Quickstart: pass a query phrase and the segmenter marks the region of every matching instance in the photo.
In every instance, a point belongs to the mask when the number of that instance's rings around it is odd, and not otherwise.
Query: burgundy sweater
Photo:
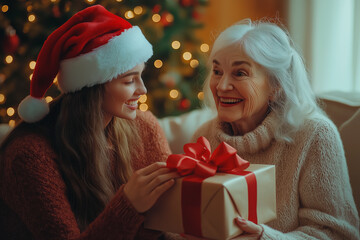
[[[47,138],[37,133],[25,133],[8,144],[1,158],[3,168],[0,172],[0,239],[98,239],[157,239],[161,233],[143,228],[144,216],[134,209],[124,194],[122,186],[99,215],[84,231],[80,231],[66,194],[66,187],[55,161],[56,155]],[[154,116],[148,112],[144,113],[139,111],[136,120],[142,142],[138,143],[139,151],[138,157],[133,159],[133,170],[139,169],[157,161],[165,161],[170,152],[166,139]]]

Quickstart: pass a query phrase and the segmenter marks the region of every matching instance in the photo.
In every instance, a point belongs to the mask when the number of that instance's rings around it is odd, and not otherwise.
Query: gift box
[[[238,156],[235,149],[225,143],[220,144],[218,148],[211,154],[210,145],[206,139],[202,137],[195,143],[184,145],[185,154],[170,155],[167,162],[168,167],[176,169],[183,177],[176,179],[174,186],[161,196],[157,202],[146,214],[144,226],[150,229],[176,233],[182,233],[210,239],[230,239],[242,233],[234,221],[237,215],[259,224],[268,222],[276,218],[275,165],[250,164]]]

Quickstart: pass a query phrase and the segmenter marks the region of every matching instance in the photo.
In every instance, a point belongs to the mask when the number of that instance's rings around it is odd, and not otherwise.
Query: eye
[[[133,78],[129,79],[128,78],[125,82],[124,80],[124,84],[129,85],[135,82],[135,79]]]
[[[222,75],[222,72],[221,71],[217,69],[213,69],[213,74],[217,76],[218,76]]]
[[[237,77],[247,76],[247,73],[241,70],[238,70],[234,72],[234,75]]]

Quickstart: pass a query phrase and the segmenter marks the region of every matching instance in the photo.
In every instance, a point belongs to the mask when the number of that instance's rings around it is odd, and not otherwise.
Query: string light
[[[130,10],[126,12],[124,16],[125,16],[126,19],[130,19],[134,18],[134,12]]]
[[[169,96],[174,99],[178,98],[179,94],[178,90],[174,89],[173,89],[169,92]]]
[[[15,127],[15,120],[10,120],[8,124],[9,124],[10,127]]]
[[[183,55],[183,59],[186,60],[190,60],[192,58],[192,54],[189,52],[184,52]]]
[[[145,95],[141,95],[139,99],[140,104],[141,103],[145,103],[147,100],[147,96]]]
[[[36,64],[36,62],[35,61],[31,61],[29,64],[30,69],[34,70],[33,69],[35,68]]]
[[[30,12],[31,12],[33,7],[31,6],[33,5],[29,5],[28,7],[27,5],[27,11]]]
[[[51,2],[55,3],[57,0],[51,0]]]
[[[15,109],[11,107],[10,106],[7,110],[7,115],[11,117],[12,116],[15,114]]]
[[[202,45],[201,43],[200,49],[203,53],[204,51],[204,53],[209,51],[209,45],[205,43],[203,43]]]
[[[162,61],[158,59],[159,60],[155,60],[154,62],[154,66],[157,68],[161,68],[163,66],[163,62]]]
[[[6,13],[9,9],[8,5],[3,5],[1,9],[2,11],[2,12]]]
[[[4,94],[0,94],[0,104],[3,104],[5,101],[5,95]]]
[[[139,109],[144,112],[148,110],[149,107],[148,106],[146,103],[142,103],[141,105],[140,103]]]
[[[33,75],[33,74],[30,74],[29,79],[31,82]]]
[[[58,84],[58,82],[57,75],[53,81],[54,84]]]
[[[50,102],[54,99],[50,96],[47,96],[45,99],[48,104]]]
[[[93,0],[87,0],[88,3],[93,3],[95,1]]]
[[[28,16],[29,23],[30,22],[34,22],[36,18],[35,15],[32,14]]]
[[[154,14],[152,17],[153,22],[157,23],[158,22],[161,20],[161,16],[158,14]]]
[[[173,49],[179,49],[181,45],[182,44],[178,41],[177,40],[173,41],[171,45]]]
[[[202,91],[198,93],[197,96],[199,100],[203,100],[204,98],[204,91],[203,93]]]
[[[140,6],[136,6],[134,9],[134,13],[138,15],[139,15],[143,12],[143,8]]]
[[[122,0],[116,0],[116,2],[122,2]]]
[[[69,12],[71,8],[71,3],[69,2],[67,2],[65,6],[65,12]]]
[[[190,62],[190,66],[193,68],[195,68],[199,65],[199,61],[195,59],[192,59]]]
[[[8,55],[8,57],[7,55],[5,59],[6,63],[8,63],[9,64],[13,62],[13,57],[10,55]]]
[[[167,14],[165,18],[166,18],[167,22],[171,23],[172,21],[173,23],[174,18],[172,14],[168,13],[170,14]]]

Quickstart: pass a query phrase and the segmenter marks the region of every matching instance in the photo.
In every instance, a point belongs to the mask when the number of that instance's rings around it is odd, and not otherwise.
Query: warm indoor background
[[[101,4],[113,12],[128,19],[132,24],[140,26],[154,47],[154,56],[149,62],[145,77],[148,93],[142,100],[141,110],[152,110],[157,117],[178,115],[200,107],[203,95],[201,91],[202,83],[207,73],[206,59],[215,37],[227,27],[245,18],[254,20],[270,19],[283,24],[289,31],[299,51],[303,54],[310,76],[312,86],[317,94],[336,91],[351,92],[351,98],[357,98],[360,91],[360,16],[360,0],[203,0],[161,0],[157,1],[131,0],[84,0],[80,1],[58,0],[0,0],[0,67],[0,123],[8,123],[13,126],[19,119],[16,112],[17,105],[29,92],[29,81],[36,62],[36,57],[46,36],[76,12],[90,5]],[[59,94],[55,85],[47,92],[49,101]]]
[[[272,19],[276,18],[281,21],[286,26],[288,22],[288,0],[226,0],[222,1],[216,0],[211,0],[208,5],[205,12],[201,17],[201,19],[205,24],[203,28],[199,30],[197,34],[205,41],[213,42],[214,37],[227,27],[243,19],[248,18],[254,20],[264,19],[268,18]]]

